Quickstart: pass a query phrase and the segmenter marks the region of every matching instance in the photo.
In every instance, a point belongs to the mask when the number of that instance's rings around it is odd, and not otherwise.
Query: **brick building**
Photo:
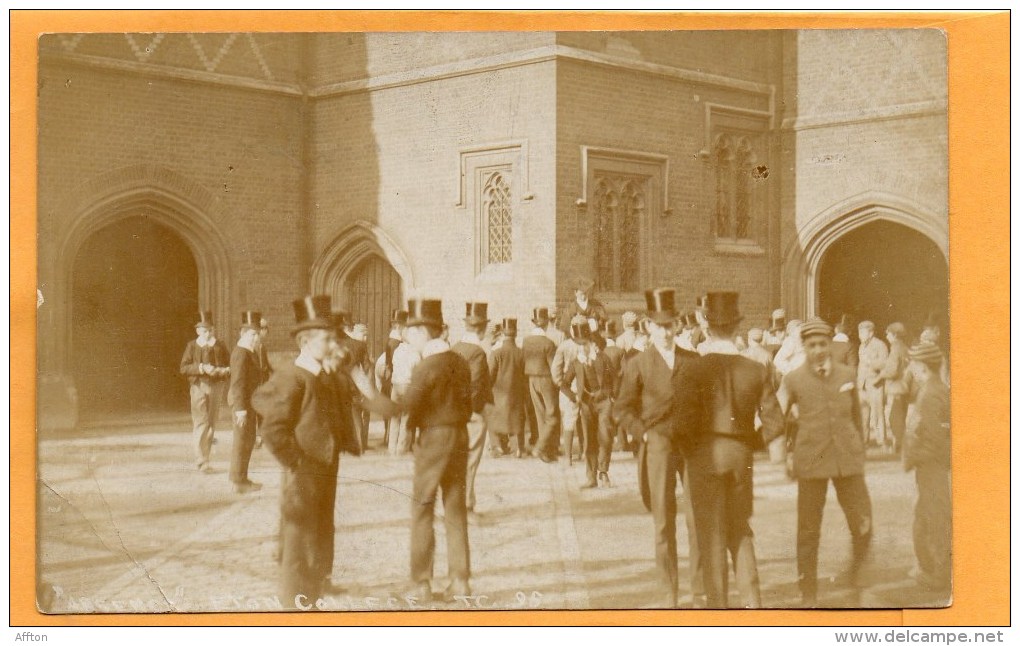
[[[39,125],[39,366],[40,427],[73,426],[78,417],[186,408],[186,388],[176,369],[198,309],[212,309],[223,338],[232,343],[240,310],[261,309],[272,322],[271,351],[289,351],[290,299],[309,291],[324,292],[368,323],[378,346],[388,311],[416,292],[441,297],[456,335],[464,300],[488,300],[491,316],[527,318],[533,305],[569,302],[574,278],[590,275],[613,313],[642,306],[642,288],[673,285],[687,307],[705,290],[737,289],[748,326],[763,324],[774,307],[784,306],[794,316],[873,318],[880,326],[899,318],[915,329],[932,312],[948,323],[946,42],[938,31],[856,31],[275,34],[52,34],[40,38]]]

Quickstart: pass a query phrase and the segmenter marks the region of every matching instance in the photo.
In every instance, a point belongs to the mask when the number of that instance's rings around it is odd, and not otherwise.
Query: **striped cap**
[[[800,332],[801,339],[806,339],[810,336],[822,335],[827,337],[832,338],[833,334],[833,330],[831,326],[821,318],[813,318],[808,320],[801,325]]]
[[[908,352],[908,356],[910,360],[918,361],[928,364],[941,364],[943,360],[943,356],[941,350],[934,343],[928,342],[921,342],[911,347]]]

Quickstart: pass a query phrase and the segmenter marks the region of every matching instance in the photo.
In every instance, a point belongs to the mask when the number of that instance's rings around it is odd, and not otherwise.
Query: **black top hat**
[[[705,302],[705,317],[710,326],[715,325],[726,325],[736,323],[742,320],[738,307],[738,302],[739,296],[737,292],[711,292],[706,295]]]
[[[241,315],[241,328],[259,329],[262,317],[261,312],[255,311],[243,311]]]
[[[406,310],[396,309],[391,312],[391,324],[395,324],[406,325],[408,317],[408,313]]]
[[[213,328],[213,319],[212,312],[208,310],[203,310],[199,312],[199,319],[194,326],[197,328],[202,327],[209,328]]]
[[[504,318],[502,322],[502,330],[504,335],[509,336],[516,336],[518,331],[517,328],[517,318]]]
[[[474,303],[468,302],[466,306],[465,322],[469,324],[482,324],[488,322],[487,311],[487,303]]]
[[[666,288],[659,288],[645,291],[648,317],[657,324],[665,324],[675,321],[677,317],[674,301],[675,290]]]
[[[571,320],[570,327],[570,337],[576,341],[587,340],[590,336],[590,329],[588,321],[582,317],[578,315]]]
[[[533,309],[532,322],[538,326],[543,327],[549,323],[549,310],[545,307],[538,307]]]
[[[293,304],[296,325],[290,330],[292,335],[304,330],[315,329],[331,329],[333,325],[330,312],[331,304],[331,298],[327,295],[314,295],[295,300]]]
[[[602,335],[608,338],[610,337],[614,339],[617,334],[617,328],[615,320],[611,319],[607,319],[601,323],[601,330]]]
[[[427,325],[435,327],[441,330],[443,326],[442,307],[442,300],[416,299],[409,300],[407,309],[408,313],[407,326]]]

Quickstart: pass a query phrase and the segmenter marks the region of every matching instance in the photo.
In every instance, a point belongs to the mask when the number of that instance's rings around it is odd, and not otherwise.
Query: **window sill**
[[[765,250],[753,240],[724,240],[716,239],[714,250],[717,254],[724,255],[757,257],[765,255]]]

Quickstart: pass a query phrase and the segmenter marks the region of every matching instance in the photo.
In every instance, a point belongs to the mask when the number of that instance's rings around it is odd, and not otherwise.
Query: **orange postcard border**
[[[11,271],[10,616],[11,626],[360,625],[772,625],[776,626],[939,625],[1005,626],[1010,624],[1010,523],[1003,522],[1010,510],[1009,371],[1009,152],[1010,24],[1008,12],[821,13],[789,12],[756,13],[461,11],[169,11],[16,11],[10,11],[10,267]],[[39,34],[49,32],[264,31],[394,31],[756,29],[806,29],[810,28],[941,28],[948,35],[949,69],[950,294],[952,327],[955,595],[951,608],[935,610],[805,611],[551,611],[259,614],[89,615],[42,615],[35,608],[35,342],[36,216],[36,98]]]

